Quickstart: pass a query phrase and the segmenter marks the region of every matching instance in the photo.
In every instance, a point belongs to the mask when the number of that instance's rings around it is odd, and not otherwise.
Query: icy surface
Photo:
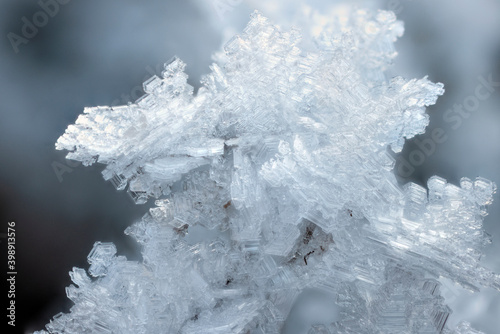
[[[429,119],[424,109],[444,93],[443,86],[424,79],[386,78],[384,71],[396,55],[393,43],[403,34],[403,26],[392,13],[357,10],[340,19],[325,21],[315,37],[297,30],[283,31],[256,12],[243,33],[228,41],[196,95],[188,84],[182,60],[175,58],[166,65],[162,77],[153,77],[144,84],[145,96],[132,105],[88,108],[57,142],[57,148],[69,150],[68,158],[88,164],[99,162],[107,165],[103,175],[119,189],[127,189],[138,204],[152,197],[158,198],[150,212],[124,232],[141,243],[143,262],[132,262],[117,254],[113,244],[97,242],[89,255],[89,272],[75,267],[70,274],[74,284],[65,291],[74,304],[69,314],[58,314],[46,327],[52,333],[279,333],[297,297],[304,291],[314,289],[334,297],[336,314],[334,322],[313,324],[308,333],[477,333],[466,322],[451,330],[446,324],[450,311],[440,294],[439,276],[446,277],[473,291],[485,286],[500,289],[500,277],[479,266],[482,247],[490,241],[482,229],[482,221],[496,187],[486,179],[463,179],[458,187],[438,177],[430,178],[427,189],[413,183],[400,188],[393,173],[394,161],[389,150],[400,152],[405,140],[425,131]],[[201,238],[189,238],[196,229],[205,235]]]

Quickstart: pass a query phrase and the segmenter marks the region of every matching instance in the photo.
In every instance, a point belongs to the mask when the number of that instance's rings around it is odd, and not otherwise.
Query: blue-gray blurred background
[[[17,328],[20,333],[40,329],[59,311],[67,312],[72,305],[66,298],[64,288],[70,284],[68,273],[73,266],[87,268],[86,257],[95,241],[114,241],[121,255],[140,260],[136,245],[122,231],[146,212],[149,205],[135,206],[126,193],[116,191],[111,184],[103,181],[100,166],[84,167],[65,160],[63,152],[54,151],[54,142],[87,106],[127,104],[142,95],[141,83],[151,75],[160,73],[163,64],[176,54],[186,62],[191,84],[196,87],[202,74],[207,73],[212,55],[231,34],[242,29],[253,9],[259,9],[275,21],[285,25],[298,14],[299,0],[280,1],[246,0],[106,0],[61,0],[58,6],[45,6],[56,1],[4,0],[0,3],[0,114],[0,233],[6,233],[8,221],[16,221],[17,243],[17,279],[16,284]],[[427,132],[440,127],[446,135],[446,141],[423,153],[415,140],[407,144],[398,162],[400,182],[414,181],[423,185],[431,175],[440,175],[457,184],[462,176],[473,178],[479,175],[500,183],[500,87],[495,87],[488,98],[481,101],[468,116],[450,121],[446,112],[456,104],[470,102],[480,81],[479,76],[500,82],[500,0],[402,0],[372,1],[352,0],[347,2],[375,8],[392,9],[405,24],[406,34],[397,44],[399,56],[390,72],[409,77],[428,77],[445,84],[446,93],[429,111],[432,120]],[[486,333],[495,334],[500,326],[500,292],[487,289],[472,295],[443,280],[445,295],[455,312],[449,322],[465,319]],[[484,225],[495,241],[487,249],[483,264],[500,273],[500,199],[497,194]],[[341,1],[316,1],[307,1],[320,11]],[[6,273],[5,240],[1,239],[2,267]],[[294,332],[301,333],[306,326],[296,325]],[[30,30],[26,22],[40,25]],[[430,135],[423,135],[416,139],[422,142]]]

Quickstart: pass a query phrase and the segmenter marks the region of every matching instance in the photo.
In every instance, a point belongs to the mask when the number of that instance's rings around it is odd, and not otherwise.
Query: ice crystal
[[[387,78],[384,71],[396,55],[394,44],[404,28],[391,12],[354,11],[341,20],[331,20],[314,39],[303,41],[299,30],[283,31],[256,12],[242,34],[227,42],[196,95],[188,84],[183,62],[177,57],[167,64],[161,78],[156,76],[144,83],[145,96],[128,106],[88,108],[57,142],[57,148],[69,150],[68,158],[91,164],[97,162],[107,165],[103,173],[119,189],[127,189],[138,204],[152,197],[159,198],[148,214],[124,231],[142,245],[142,262],[134,262],[117,255],[114,244],[97,242],[89,255],[89,272],[75,267],[70,274],[74,284],[66,289],[68,297],[75,303],[69,314],[59,314],[45,327],[52,333],[279,333],[298,295],[310,288],[330,293],[338,309],[337,321],[313,325],[308,333],[476,333],[466,322],[451,330],[446,324],[450,311],[440,294],[439,276],[446,277],[473,291],[485,286],[500,289],[500,277],[479,266],[481,249],[489,240],[481,228],[486,206],[490,204],[496,185],[484,179],[463,179],[458,187],[436,176],[429,180],[427,189],[412,183],[400,188],[393,173],[394,161],[388,149],[399,153],[406,139],[424,132],[429,120],[424,110],[444,92],[443,85],[424,79]]]

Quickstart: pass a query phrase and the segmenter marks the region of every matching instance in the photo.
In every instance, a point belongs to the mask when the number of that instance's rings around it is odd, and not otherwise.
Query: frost
[[[490,241],[481,228],[496,185],[483,178],[461,180],[460,188],[438,177],[430,178],[427,189],[413,183],[400,188],[393,173],[394,161],[388,149],[399,153],[406,139],[424,132],[430,118],[424,112],[444,92],[443,85],[424,79],[387,78],[384,71],[396,55],[393,43],[403,32],[402,24],[392,13],[355,10],[341,20],[327,20],[313,41],[308,32],[303,39],[299,30],[283,31],[256,12],[242,34],[228,41],[196,95],[188,84],[182,61],[176,58],[166,65],[162,77],[153,77],[144,84],[145,96],[128,106],[88,108],[57,142],[56,148],[69,150],[68,158],[91,164],[97,162],[107,165],[103,173],[119,190],[126,188],[139,204],[151,197],[160,198],[146,216],[125,230],[142,246],[143,262],[126,261],[111,243],[96,243],[88,258],[90,278],[82,268],[70,272],[74,285],[67,288],[68,297],[75,303],[69,314],[59,314],[46,327],[52,333],[279,333],[298,295],[311,288],[333,295],[339,315],[333,323],[314,324],[308,333],[476,333],[466,322],[451,330],[445,324],[451,312],[440,293],[439,277],[446,277],[473,291],[485,286],[500,289],[500,276],[479,266],[482,247]]]

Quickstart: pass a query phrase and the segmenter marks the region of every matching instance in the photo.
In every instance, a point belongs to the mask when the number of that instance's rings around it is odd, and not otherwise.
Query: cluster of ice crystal
[[[88,258],[90,265],[88,273],[76,267],[70,274],[75,284],[67,288],[67,296],[75,303],[69,314],[58,314],[46,327],[52,333],[279,333],[297,296],[307,289],[318,289],[332,294],[340,312],[336,322],[312,325],[309,333],[477,333],[463,322],[454,331],[445,325],[450,312],[439,292],[439,276],[447,277],[474,291],[481,285],[500,289],[500,277],[479,266],[482,246],[489,240],[481,228],[486,206],[490,204],[496,185],[484,179],[463,179],[459,188],[435,176],[428,181],[428,190],[413,183],[400,188],[393,173],[394,161],[389,151],[400,152],[405,140],[423,132],[429,121],[424,109],[444,93],[442,85],[426,80],[387,79],[383,71],[396,55],[393,43],[403,32],[402,25],[391,12],[372,13],[356,9],[348,17],[323,25],[323,31],[314,41],[315,49],[301,50],[301,34],[298,30],[282,31],[256,12],[242,34],[228,41],[196,95],[186,81],[185,66],[177,57],[166,65],[162,77],[153,77],[143,85],[147,95],[128,106],[88,108],[57,142],[57,148],[69,150],[68,157],[88,164],[99,162],[108,165],[102,174],[120,189],[127,188],[137,203],[143,203],[151,196],[159,198],[150,212],[124,232],[141,243],[143,260],[136,263],[116,254],[116,248],[110,243],[96,243]]]

